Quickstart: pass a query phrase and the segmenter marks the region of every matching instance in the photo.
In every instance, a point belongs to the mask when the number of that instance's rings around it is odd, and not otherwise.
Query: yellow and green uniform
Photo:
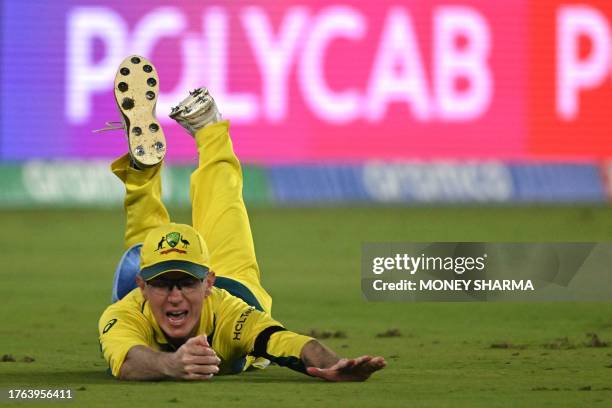
[[[271,317],[272,299],[261,284],[247,212],[242,197],[242,173],[240,164],[234,153],[229,134],[229,122],[223,121],[200,130],[195,137],[199,155],[199,164],[190,179],[190,193],[192,205],[192,223],[207,243],[210,254],[210,268],[218,276],[212,294],[204,301],[198,334],[205,334],[212,338],[211,345],[222,360],[222,372],[238,372],[247,368],[257,356],[299,370],[303,369],[299,357],[301,349],[311,338],[286,331]],[[129,349],[136,345],[145,345],[157,350],[172,351],[142,296],[136,288],[121,300],[107,308],[99,322],[100,342],[104,356],[111,368],[113,375],[117,375]],[[170,222],[170,217],[161,199],[161,164],[141,170],[131,167],[129,155],[125,155],[111,164],[111,170],[125,184],[126,194],[124,202],[126,214],[125,249],[143,242],[148,232],[155,228]],[[233,339],[235,328],[242,324],[238,339]]]
[[[212,293],[203,301],[202,314],[196,335],[207,335],[208,341],[221,360],[220,374],[238,373],[250,366],[256,357],[265,358],[280,365],[304,372],[304,366],[300,358],[301,349],[311,338],[288,331],[268,314],[257,310],[240,299],[219,288],[212,288]],[[121,300],[106,309],[99,321],[100,341],[102,352],[114,376],[118,376],[122,365],[130,348],[140,345],[149,347],[158,351],[175,351],[174,347],[169,343],[157,323],[147,302],[142,295],[139,289],[135,289]]]

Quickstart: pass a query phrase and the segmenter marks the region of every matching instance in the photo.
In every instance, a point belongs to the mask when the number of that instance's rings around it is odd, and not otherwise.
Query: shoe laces
[[[124,122],[122,121],[107,121],[109,122],[105,122],[106,127],[104,128],[98,129],[91,131],[94,133],[98,133],[106,131],[122,130],[126,130],[126,126]]]

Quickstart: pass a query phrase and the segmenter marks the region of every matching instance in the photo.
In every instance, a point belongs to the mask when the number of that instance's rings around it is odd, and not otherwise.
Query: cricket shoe
[[[137,167],[144,168],[156,165],[163,160],[166,152],[166,143],[163,131],[155,115],[155,111],[159,90],[159,78],[157,72],[152,63],[142,56],[132,55],[122,61],[115,77],[114,86],[114,95],[119,110],[123,118],[123,122],[107,122],[107,127],[99,130],[109,130],[124,129],[127,134],[130,155]]]
[[[206,88],[199,88],[190,92],[188,97],[183,100],[177,106],[173,108],[169,116],[176,121],[193,136],[202,128],[211,124],[221,121],[222,117],[213,98]]]

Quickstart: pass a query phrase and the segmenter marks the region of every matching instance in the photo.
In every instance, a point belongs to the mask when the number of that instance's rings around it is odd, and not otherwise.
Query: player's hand
[[[220,361],[215,352],[210,346],[205,335],[202,335],[191,338],[179,348],[176,352],[171,355],[169,366],[169,375],[174,378],[189,380],[207,380],[212,378],[214,374],[218,374]]]
[[[386,363],[383,357],[362,356],[354,359],[341,359],[336,363],[330,367],[326,368],[308,367],[306,372],[310,375],[334,382],[345,381],[365,381],[375,372],[384,368]]]

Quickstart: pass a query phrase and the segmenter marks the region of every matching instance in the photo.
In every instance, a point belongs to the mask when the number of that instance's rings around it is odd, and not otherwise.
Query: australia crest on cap
[[[178,232],[171,232],[162,236],[159,241],[156,251],[160,251],[159,253],[163,255],[172,252],[186,253],[187,251],[177,248],[176,248],[179,243],[182,243],[182,248],[187,249],[191,243],[186,239]],[[171,248],[165,249],[165,243]]]

